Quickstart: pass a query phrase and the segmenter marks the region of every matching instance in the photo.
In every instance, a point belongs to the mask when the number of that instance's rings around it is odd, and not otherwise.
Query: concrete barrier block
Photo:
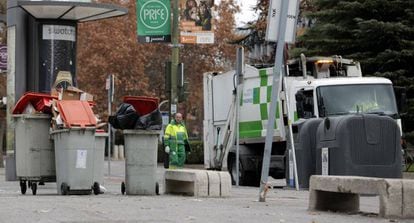
[[[352,176],[331,176],[313,175],[310,179],[310,190],[319,190],[333,192],[349,193],[372,194],[379,194],[381,186],[383,183],[383,179],[381,178],[366,177]]]
[[[231,178],[228,172],[209,171],[205,170],[185,169],[176,169],[172,170],[165,170],[165,184],[166,188],[165,193],[173,193],[184,194],[192,196],[205,197],[223,197],[230,196],[231,184]]]
[[[349,193],[334,192],[318,190],[310,190],[309,195],[309,202],[308,211],[335,211],[351,213],[355,213],[359,211],[360,204],[359,201],[359,194]]]
[[[228,171],[220,171],[218,173],[220,177],[220,192],[221,192],[220,196],[223,197],[227,197],[231,195],[231,188],[232,186],[231,177]]]
[[[199,170],[177,169],[175,170],[166,170],[165,177],[166,193],[180,194],[184,194],[192,196],[199,196],[201,197],[208,196],[208,177],[206,171]]]
[[[220,177],[219,172],[215,171],[207,171],[208,179],[208,196],[213,197],[220,197],[221,194],[220,189]]]
[[[400,179],[383,179],[384,183],[379,194],[380,196],[380,211],[379,215],[383,217],[389,218],[392,217],[402,217],[402,198],[403,194],[402,187],[402,180]]]
[[[196,179],[194,183],[195,185],[195,191],[194,196],[203,197],[205,197],[209,195],[209,187],[207,171],[201,170],[199,170],[194,173],[196,173],[195,175]]]
[[[403,218],[414,218],[414,180],[410,180],[406,179],[408,180],[403,180],[403,186],[402,184],[403,190]]]

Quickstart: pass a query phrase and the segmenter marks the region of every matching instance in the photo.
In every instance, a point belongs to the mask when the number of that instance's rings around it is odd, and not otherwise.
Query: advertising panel
[[[212,16],[212,8],[214,5],[214,0],[180,0],[179,4],[180,12],[180,43],[201,44],[210,44],[214,43],[213,21]]]

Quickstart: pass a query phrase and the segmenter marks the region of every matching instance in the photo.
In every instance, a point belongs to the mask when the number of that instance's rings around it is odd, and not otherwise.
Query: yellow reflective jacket
[[[188,136],[186,128],[183,124],[176,124],[174,120],[171,123],[167,125],[164,136],[164,144],[165,146],[169,146],[171,149],[175,149],[179,147],[180,145],[184,146],[185,142],[188,140]]]

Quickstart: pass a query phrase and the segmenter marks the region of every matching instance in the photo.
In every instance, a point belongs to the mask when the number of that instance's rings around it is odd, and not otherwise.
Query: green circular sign
[[[151,0],[146,2],[145,2],[141,8],[140,13],[140,18],[143,25],[150,29],[158,29],[165,25],[167,23],[169,15],[167,6],[162,3],[161,1],[157,0]]]

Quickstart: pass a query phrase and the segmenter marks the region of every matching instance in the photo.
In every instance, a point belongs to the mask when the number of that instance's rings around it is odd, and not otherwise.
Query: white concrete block
[[[205,197],[209,195],[208,192],[208,187],[209,187],[207,171],[201,170],[197,170],[195,176],[196,178],[194,182],[195,187],[195,191],[194,196],[203,197]]]
[[[334,175],[329,176],[313,175],[310,179],[310,186],[309,190],[319,190],[332,192],[351,193],[371,194],[376,195],[374,194],[379,194],[381,188],[383,184],[383,179],[381,178],[368,177],[352,176],[332,176]]]
[[[220,178],[220,196],[223,197],[227,197],[231,195],[231,188],[232,186],[231,177],[228,171],[220,171],[219,173],[218,171]]]
[[[402,215],[402,198],[403,194],[402,187],[402,180],[400,179],[384,179],[384,187],[382,187],[380,193],[379,192],[380,198],[380,211],[379,215],[383,217],[389,218],[396,217],[401,217]]]
[[[410,180],[406,179],[408,180],[403,180],[403,218],[414,218],[414,180]]]
[[[208,179],[208,191],[209,189],[208,195],[211,197],[220,197],[220,179],[219,172],[215,171],[207,171]]]
[[[165,171],[165,175],[166,193],[171,193],[175,194],[176,193],[189,195],[194,196],[204,197],[208,196],[208,180],[207,171],[202,170],[184,169],[170,169]]]

